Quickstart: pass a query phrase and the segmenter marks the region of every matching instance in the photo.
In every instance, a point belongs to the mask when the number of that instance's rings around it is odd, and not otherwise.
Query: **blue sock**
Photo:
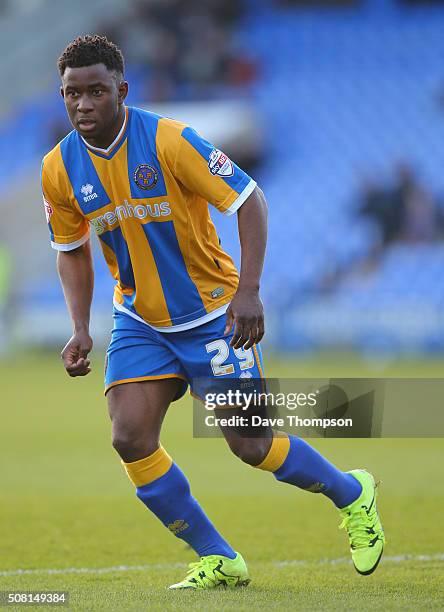
[[[301,439],[290,435],[288,436],[274,437],[269,453],[262,463],[256,467],[273,472],[277,480],[288,483],[309,491],[317,493],[322,493],[331,499],[338,508],[343,508],[357,499],[361,493],[362,489],[361,484],[350,474],[343,472],[337,468],[307,443]]]
[[[188,481],[183,473],[161,446],[157,451],[148,457],[139,461],[124,464],[130,478],[136,486],[137,497],[151,510],[172,533],[189,544],[200,557],[215,554],[234,558],[237,554],[221,536],[207,517],[198,503],[191,494]]]

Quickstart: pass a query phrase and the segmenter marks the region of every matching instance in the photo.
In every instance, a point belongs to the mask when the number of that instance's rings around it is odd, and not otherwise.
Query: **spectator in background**
[[[359,212],[374,221],[380,229],[381,239],[381,248],[384,248],[394,241],[407,241],[411,242],[430,241],[434,240],[437,235],[438,216],[435,204],[431,196],[419,183],[412,168],[407,164],[400,164],[397,169],[395,186],[367,184],[363,190],[363,202]]]
[[[377,185],[372,183],[368,183],[364,185],[362,192],[362,203],[359,213],[367,217],[375,223],[380,231],[381,241],[381,247],[384,248],[398,236],[401,227],[404,214],[403,207],[403,203],[402,186],[398,184],[394,188],[383,185]]]
[[[399,238],[403,241],[412,242],[431,242],[437,238],[439,221],[436,204],[430,193],[427,192],[417,181],[412,169],[407,166],[404,166],[399,168],[399,173],[402,180],[403,188],[403,200],[404,216]]]

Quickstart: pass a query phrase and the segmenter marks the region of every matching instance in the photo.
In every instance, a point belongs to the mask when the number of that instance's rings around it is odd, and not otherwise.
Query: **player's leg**
[[[112,444],[124,463],[136,462],[154,453],[160,447],[160,435],[161,427],[169,405],[180,390],[181,381],[178,377],[164,380],[160,379],[147,382],[133,382],[112,387],[107,393],[108,409],[112,424]]]
[[[305,441],[295,436],[284,434],[274,434],[268,427],[259,435],[246,435],[242,428],[223,427],[222,431],[232,451],[245,462],[259,469],[272,472],[276,479],[314,493],[321,493],[332,500],[341,513],[343,524],[348,530],[356,569],[361,573],[372,573],[379,561],[384,545],[384,535],[375,507],[375,484],[372,476],[363,470],[355,470],[350,473],[341,471]],[[248,351],[234,351],[230,345],[231,335],[224,336],[225,316],[189,332],[189,338],[185,340],[179,358],[193,384],[198,377],[230,378],[237,379],[252,378],[257,379],[263,377],[263,371],[260,347],[256,346]],[[197,395],[201,396],[202,382],[196,384]]]
[[[244,561],[219,534],[191,494],[187,479],[160,444],[160,433],[163,420],[170,403],[183,395],[187,387],[182,369],[175,356],[162,342],[162,336],[147,326],[125,315],[115,313],[115,323],[111,342],[107,353],[106,390],[113,431],[113,444],[120,456],[130,479],[136,487],[137,496],[162,522],[172,533],[189,544],[201,558],[183,582],[173,586],[177,588],[207,588],[222,583],[238,586],[248,583],[248,574]]]
[[[342,521],[340,527],[346,529],[349,537],[352,559],[356,570],[363,575],[371,574],[376,568],[382,556],[385,543],[385,537],[376,506],[376,486],[373,476],[365,470],[353,470],[349,472],[342,472],[306,442],[294,436],[275,432],[271,438],[265,431],[263,437],[244,437],[241,431],[224,427],[222,430],[232,451],[245,462],[256,468],[271,472],[276,479],[314,493],[322,493],[333,501],[339,510]]]
[[[245,462],[256,468],[271,472],[276,479],[314,493],[321,493],[332,500],[338,509],[342,520],[340,527],[346,529],[349,537],[351,554],[355,568],[360,574],[367,575],[372,573],[378,565],[384,549],[385,539],[381,523],[376,506],[376,486],[373,476],[364,470],[341,471],[306,442],[294,436],[279,432],[272,432],[267,426],[259,430],[255,427],[250,433],[246,428],[223,427],[222,430],[232,451]]]
[[[161,426],[168,407],[180,390],[181,382],[177,379],[168,379],[118,385],[110,389],[107,395],[110,416],[112,420],[113,446],[119,454],[130,479],[136,487],[137,496],[162,522],[173,534],[184,540],[201,556],[217,554],[233,558],[237,555],[226,541],[221,537],[190,492],[188,481],[183,473],[160,444],[160,436]]]
[[[272,432],[269,427],[251,428],[221,427],[222,431],[232,451],[245,462],[258,469],[271,472],[277,480],[314,493],[320,493],[331,499],[338,509],[342,520],[340,527],[347,530],[353,562],[356,570],[363,575],[371,574],[379,564],[385,544],[384,534],[376,506],[376,486],[373,476],[364,470],[354,470],[344,473],[301,438],[280,432]],[[219,414],[223,416],[224,411],[220,409]]]
[[[245,462],[258,469],[272,472],[276,479],[314,493],[321,493],[332,500],[339,509],[347,506],[360,496],[362,489],[360,482],[350,473],[341,471],[305,441],[295,436],[282,433],[277,434],[271,432],[265,437],[260,436],[244,437],[242,429],[222,428],[224,435],[232,451]]]

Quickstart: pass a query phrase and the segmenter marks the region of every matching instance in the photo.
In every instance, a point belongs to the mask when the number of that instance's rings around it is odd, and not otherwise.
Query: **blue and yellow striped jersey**
[[[107,150],[91,147],[75,129],[44,157],[42,165],[42,188],[52,247],[67,252],[88,241],[90,225],[96,232],[107,263],[116,282],[114,297],[115,307],[161,331],[178,331],[190,328],[215,318],[224,312],[237,287],[238,275],[232,260],[221,247],[208,210],[209,202],[226,215],[234,213],[252,192],[257,184],[220,151],[203,139],[191,128],[179,122],[127,106],[124,125],[114,143]]]

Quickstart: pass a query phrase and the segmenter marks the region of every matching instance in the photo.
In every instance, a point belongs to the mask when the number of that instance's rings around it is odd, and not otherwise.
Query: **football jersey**
[[[115,141],[105,150],[90,146],[75,129],[44,157],[42,164],[42,187],[46,214],[52,247],[63,252],[75,249],[88,240],[91,227],[97,234],[105,259],[115,280],[114,307],[160,331],[179,331],[194,327],[223,314],[237,288],[238,274],[231,258],[222,248],[208,210],[208,202],[227,215],[234,213],[254,190],[256,183],[226,156],[183,123],[132,107],[126,107],[124,124]]]

